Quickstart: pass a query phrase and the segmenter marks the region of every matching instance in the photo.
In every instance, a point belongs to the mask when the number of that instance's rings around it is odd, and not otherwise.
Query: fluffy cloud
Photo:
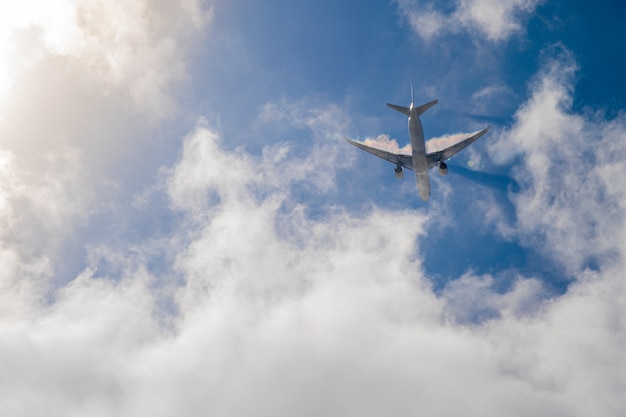
[[[512,35],[522,30],[520,19],[532,13],[541,0],[508,0],[504,1],[492,0],[455,0],[455,6],[451,12],[442,12],[436,7],[437,3],[411,0],[398,0],[399,7],[416,33],[427,41],[444,33],[457,33],[463,30],[479,34],[488,40],[494,42],[506,40]]]
[[[21,167],[12,153],[5,151],[0,154],[0,255],[2,262],[0,285],[4,290],[0,295],[2,313],[7,317],[24,314],[29,315],[29,311],[43,301],[51,287],[51,278],[55,276],[55,268],[67,240],[71,238],[76,228],[85,223],[96,208],[94,203],[96,196],[92,183],[97,183],[85,172],[82,155],[77,149],[64,148],[43,153],[36,159],[40,169],[35,172]]]
[[[516,122],[510,130],[502,133],[498,142],[491,149],[492,157],[500,163],[522,157],[523,162],[515,167],[516,179],[524,185],[522,192],[511,197],[517,209],[517,220],[514,231],[530,244],[540,245],[573,273],[589,267],[596,268],[622,261],[624,236],[620,231],[624,224],[623,209],[626,205],[621,178],[626,177],[622,162],[626,154],[624,145],[625,121],[622,116],[606,121],[594,113],[578,114],[572,112],[573,78],[578,68],[568,51],[558,46],[550,49],[552,57],[556,53],[557,58],[548,58],[544,66],[531,85],[531,98],[515,113]]]
[[[383,413],[455,415],[618,415],[623,410],[624,362],[624,289],[619,268],[609,266],[601,271],[582,271],[565,295],[545,300],[539,280],[519,277],[510,291],[499,295],[492,290],[492,278],[467,274],[444,290],[440,297],[434,294],[420,264],[419,238],[425,236],[430,219],[424,212],[375,210],[359,216],[339,209],[321,218],[308,217],[306,204],[292,194],[298,183],[310,181],[309,175],[285,178],[275,168],[275,152],[287,160],[289,148],[276,148],[259,156],[221,148],[219,134],[201,123],[186,139],[179,161],[166,174],[166,191],[173,209],[184,214],[176,233],[164,244],[175,256],[174,268],[163,277],[148,272],[146,262],[139,257],[117,276],[106,276],[89,269],[56,292],[52,303],[22,299],[21,304],[34,303],[30,315],[3,315],[0,324],[0,354],[5,365],[0,376],[3,393],[0,408],[5,413],[63,415],[161,415],[182,414],[275,415],[379,415]],[[296,160],[302,166],[316,167],[315,156]],[[531,109],[542,91],[540,87],[524,109]],[[20,271],[11,272],[24,280],[33,279]],[[137,256],[129,249],[124,260]],[[547,81],[550,72],[537,77]],[[541,152],[530,146],[527,153]],[[520,192],[530,194],[532,186]]]
[[[547,297],[538,277],[516,276],[510,289],[498,292],[493,287],[499,276],[478,276],[468,272],[436,295],[422,266],[422,247],[438,212],[373,209],[355,214],[338,206],[314,217],[309,211],[312,200],[298,197],[303,184],[319,195],[335,187],[336,165],[346,163],[335,150],[336,133],[349,123],[332,105],[305,109],[291,102],[267,105],[258,123],[277,121],[305,131],[315,144],[303,157],[289,144],[276,144],[258,155],[222,146],[220,134],[201,121],[185,139],[177,163],[161,172],[162,183],[153,192],[166,199],[169,234],[116,245],[106,242],[86,256],[83,272],[71,280],[52,281],[60,258],[53,256],[50,241],[84,221],[105,222],[94,207],[94,179],[88,176],[84,153],[69,145],[41,157],[37,175],[22,167],[12,152],[0,154],[0,209],[3,230],[0,236],[0,414],[13,415],[291,415],[513,415],[621,415],[626,404],[622,394],[626,385],[623,262],[624,253],[623,212],[626,207],[624,183],[624,119],[603,120],[600,114],[576,114],[571,107],[575,64],[566,52],[548,61],[531,86],[529,100],[518,110],[515,123],[489,151],[494,159],[513,164],[520,191],[510,195],[517,213],[513,225],[495,214],[489,221],[505,223],[506,238],[542,248],[550,258],[568,267],[574,281],[564,295]],[[117,268],[99,269],[99,258],[106,256]],[[38,252],[28,252],[42,236]]]
[[[173,103],[170,97],[172,83],[179,81],[185,76],[185,62],[192,37],[204,31],[212,16],[212,9],[199,0],[188,0],[181,2],[158,1],[154,2],[140,1],[130,4],[118,1],[104,2],[93,0],[77,2],[66,0],[56,0],[48,2],[30,1],[0,6],[0,82],[4,82],[5,92],[12,78],[17,77],[17,65],[31,66],[48,56],[58,56],[67,57],[98,81],[104,93],[113,91],[130,97],[137,107],[149,113],[160,115],[170,113]]]
[[[209,25],[212,14],[210,4],[194,0],[176,2],[164,1],[116,2],[57,0],[27,2],[0,4],[0,189],[0,240],[7,262],[7,271],[30,271],[42,281],[32,286],[8,273],[7,282],[19,281],[19,286],[33,288],[32,297],[43,298],[49,289],[44,283],[56,279],[67,280],[63,268],[75,269],[84,266],[85,238],[83,229],[102,227],[91,221],[93,215],[107,213],[110,224],[117,226],[127,220],[129,189],[144,187],[143,179],[152,177],[164,148],[162,140],[154,131],[172,111],[175,100],[172,89],[184,79],[190,51]]]

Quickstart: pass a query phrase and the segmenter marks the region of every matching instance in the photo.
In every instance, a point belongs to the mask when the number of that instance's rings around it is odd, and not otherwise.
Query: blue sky
[[[626,185],[626,97],[623,4],[527,0],[381,1],[135,1],[32,1],[0,6],[0,388],[0,415],[51,415],[472,415],[619,416],[624,408],[626,311],[624,282]],[[432,199],[422,203],[410,174],[398,182],[389,164],[348,145],[342,137],[363,140],[385,135],[403,145],[408,142],[406,119],[385,107],[386,102],[408,105],[412,83],[417,103],[440,99],[421,119],[428,138],[492,127],[488,134],[451,160],[448,177],[432,172]]]

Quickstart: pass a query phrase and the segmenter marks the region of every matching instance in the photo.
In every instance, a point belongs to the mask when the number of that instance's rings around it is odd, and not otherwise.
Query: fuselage
[[[430,194],[430,183],[428,171],[429,169],[426,154],[425,143],[422,125],[415,107],[411,102],[410,113],[408,120],[408,126],[409,136],[412,148],[412,155],[413,169],[415,173],[418,191],[420,196],[423,201],[428,201]]]

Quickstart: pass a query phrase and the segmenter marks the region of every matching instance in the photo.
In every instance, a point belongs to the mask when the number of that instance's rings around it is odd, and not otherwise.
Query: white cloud
[[[471,98],[473,102],[478,102],[486,99],[490,99],[495,96],[496,97],[507,94],[512,94],[509,88],[500,84],[495,85],[489,85],[473,93]]]
[[[619,231],[624,222],[623,209],[626,205],[619,179],[626,177],[622,161],[626,153],[623,143],[625,121],[622,115],[608,122],[590,114],[577,114],[572,111],[573,77],[578,67],[567,51],[558,46],[549,50],[557,54],[556,58],[549,58],[531,85],[531,97],[516,113],[513,127],[502,134],[491,150],[492,157],[499,162],[520,158],[523,162],[514,167],[516,178],[522,186],[521,192],[512,196],[517,210],[516,232],[531,244],[540,246],[573,273],[593,264],[608,265],[621,260],[623,236]]]
[[[259,112],[258,123],[263,124],[280,122],[279,125],[288,126],[299,129],[307,129],[311,131],[316,139],[323,140],[334,140],[341,136],[341,132],[345,131],[350,122],[349,118],[343,108],[337,104],[329,103],[311,103],[312,99],[297,101],[290,101],[286,99],[278,101],[266,103]]]
[[[361,216],[340,210],[317,219],[306,216],[306,203],[294,200],[291,193],[307,176],[283,177],[271,152],[255,157],[240,149],[228,151],[220,146],[219,134],[200,123],[187,139],[178,163],[167,173],[167,191],[174,207],[187,215],[166,246],[177,258],[172,276],[158,277],[147,272],[146,260],[136,259],[117,276],[102,276],[89,269],[70,284],[60,288],[51,304],[22,299],[21,304],[37,306],[30,315],[0,316],[0,359],[7,365],[0,374],[0,412],[27,415],[138,415],[205,414],[250,415],[379,415],[383,413],[443,415],[619,415],[623,409],[624,363],[624,288],[619,267],[584,273],[565,295],[545,300],[537,280],[519,277],[509,292],[498,294],[491,289],[497,277],[466,275],[436,296],[422,270],[417,237],[424,236],[429,219],[423,212],[375,210]],[[163,312],[158,301],[164,296],[175,300],[175,309]],[[486,306],[492,319],[478,323],[470,319]],[[313,156],[297,160],[314,168],[319,161]],[[136,256],[129,250],[123,262]],[[291,151],[278,147],[279,156]],[[163,279],[181,284],[159,284]]]
[[[540,281],[536,279],[525,279],[521,277],[517,277],[509,291],[502,294],[495,292],[493,288],[497,281],[506,279],[506,277],[478,276],[468,273],[447,285],[443,292],[443,296],[446,301],[445,311],[452,320],[468,323],[482,322],[486,320],[499,318],[503,316],[522,317],[531,315],[540,308],[545,296],[545,292]]]
[[[498,42],[503,41],[522,30],[521,20],[532,13],[541,0],[456,0],[452,11],[448,12],[439,11],[435,2],[428,2],[413,0],[397,0],[401,11],[407,19],[414,31],[421,37],[427,41],[447,33],[458,33],[464,31],[478,34],[492,42]]]
[[[143,177],[152,182],[153,171],[161,162],[158,157],[164,152],[163,138],[155,133],[155,128],[171,111],[176,100],[173,89],[185,76],[185,66],[195,43],[204,33],[213,15],[209,3],[193,0],[179,2],[161,1],[118,2],[58,0],[46,1],[27,1],[0,4],[0,222],[0,247],[16,266],[11,271],[31,271],[44,281],[69,279],[60,268],[78,269],[85,261],[76,258],[89,250],[83,241],[86,228],[104,228],[96,223],[106,213],[110,233],[122,227],[130,208],[125,201],[129,189],[140,187]],[[38,283],[35,298],[45,297],[50,286]],[[100,217],[91,221],[96,212]]]
[[[24,169],[12,153],[5,151],[2,157],[3,161],[0,170],[0,222],[1,227],[0,240],[20,248],[20,253],[27,257],[53,253],[66,238],[73,232],[74,228],[84,223],[97,208],[95,204],[96,196],[94,187],[97,183],[86,170],[82,154],[78,149],[66,147],[57,150],[44,152],[35,158],[38,170]]]
[[[139,1],[133,2],[88,0],[79,2],[69,0],[31,1],[14,4],[5,3],[0,9],[0,83],[4,78],[5,91],[17,75],[16,65],[20,63],[29,67],[47,56],[60,56],[67,57],[99,82],[104,93],[114,92],[129,97],[140,110],[161,116],[170,112],[173,106],[171,85],[184,78],[187,54],[194,42],[193,37],[203,33],[212,16],[212,9],[200,0],[188,0],[181,2],[159,1],[155,2]]]
[[[337,165],[346,162],[334,148],[336,136],[350,121],[334,106],[305,107],[292,103],[268,104],[259,123],[279,122],[302,130],[315,142],[309,155],[295,157],[293,146],[278,144],[255,156],[243,149],[225,150],[219,134],[201,122],[185,139],[178,162],[163,172],[163,191],[177,217],[167,238],[115,245],[106,242],[88,254],[85,271],[71,282],[50,282],[60,262],[46,239],[69,233],[83,221],[100,222],[94,201],[95,187],[83,152],[68,144],[36,158],[38,168],[24,167],[12,152],[0,153],[0,265],[0,414],[5,415],[298,415],[467,415],[471,416],[582,415],[618,416],[626,406],[623,394],[626,385],[623,262],[625,251],[622,214],[626,205],[624,161],[626,125],[622,117],[607,122],[571,110],[573,61],[564,54],[548,62],[531,87],[529,101],[518,110],[515,124],[490,151],[502,162],[521,157],[516,173],[521,192],[512,196],[517,212],[517,223],[500,228],[526,244],[542,246],[551,257],[569,267],[575,281],[564,295],[546,299],[537,277],[517,277],[509,292],[494,291],[499,276],[464,275],[436,296],[423,270],[421,254],[433,216],[422,211],[373,209],[367,213],[351,213],[338,207],[314,218],[307,213],[309,202],[297,198],[297,187],[307,183],[319,194],[334,189]],[[99,255],[119,264],[114,273],[96,269]],[[163,254],[173,267],[155,272],[150,264]],[[579,260],[596,256],[603,262],[594,272]],[[28,252],[38,241],[38,252]]]

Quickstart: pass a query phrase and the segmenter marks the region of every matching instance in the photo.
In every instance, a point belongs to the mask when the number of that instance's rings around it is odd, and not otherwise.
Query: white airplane
[[[395,175],[400,180],[403,176],[403,168],[412,169],[415,173],[418,191],[422,201],[428,201],[430,194],[430,182],[428,170],[436,165],[440,166],[439,171],[442,176],[447,175],[447,167],[445,161],[481,137],[488,131],[490,126],[470,136],[447,148],[427,154],[422,125],[419,116],[437,103],[437,99],[417,107],[414,106],[412,86],[411,89],[411,103],[409,108],[388,103],[387,106],[403,114],[408,117],[408,128],[412,151],[411,155],[390,152],[366,145],[362,143],[344,138],[351,144],[363,150],[388,161],[396,164]]]

